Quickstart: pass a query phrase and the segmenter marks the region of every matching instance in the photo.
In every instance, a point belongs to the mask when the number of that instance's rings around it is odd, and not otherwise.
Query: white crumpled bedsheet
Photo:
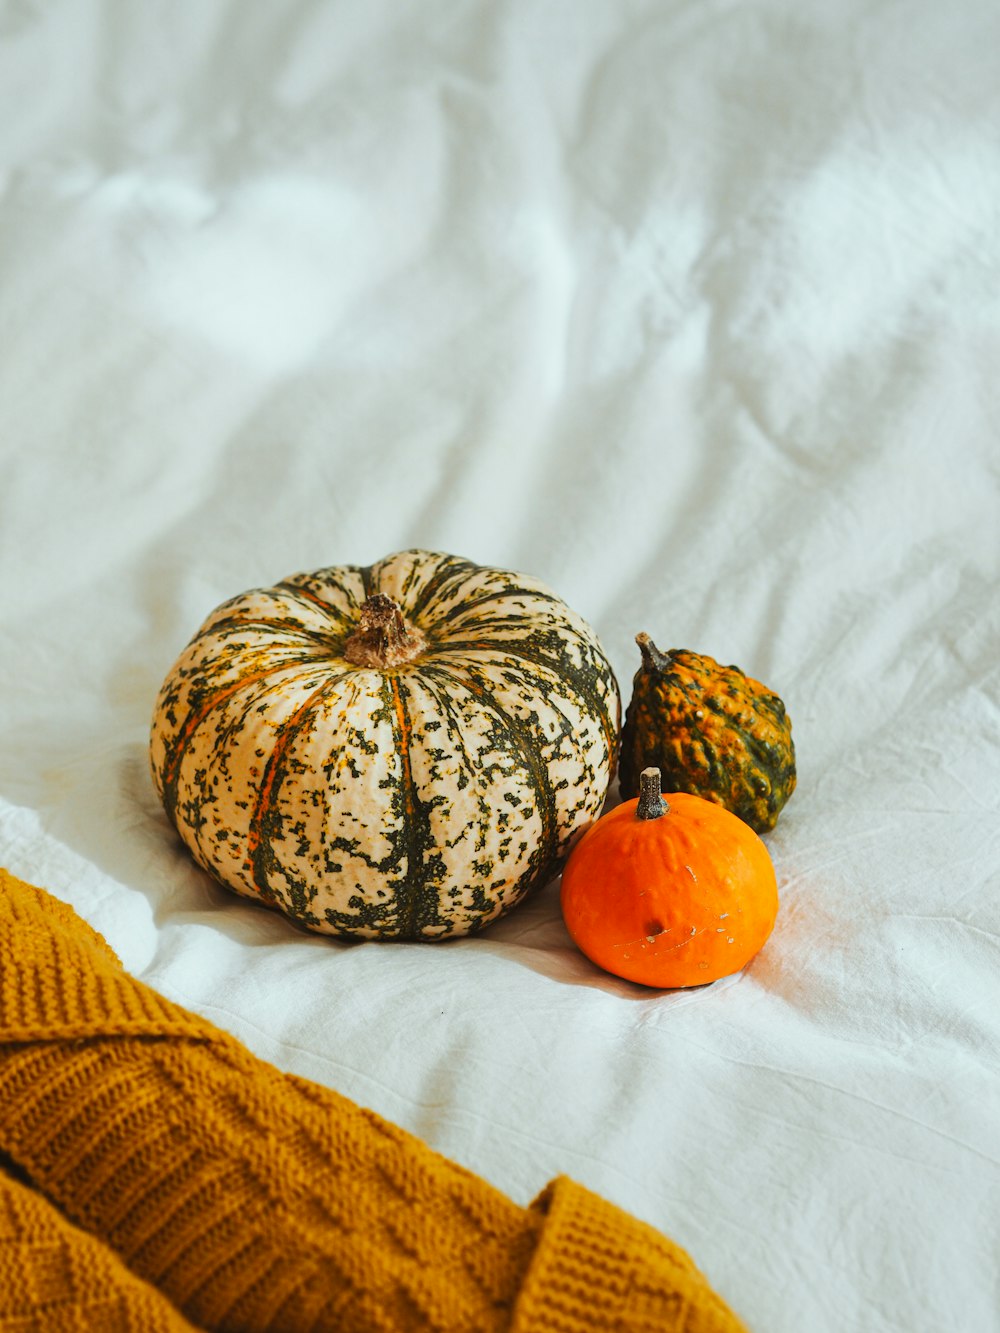
[[[663,2],[191,3],[23,3],[0,7],[0,711],[0,863],[73,903],[144,980],[239,1035],[261,1056],[370,1105],[526,1203],[553,1174],[567,1173],[675,1237],[756,1333],[991,1333],[1000,1328],[997,1239],[1000,1234],[1000,687],[1000,9],[990,3]],[[324,564],[366,563],[409,545],[438,549],[540,576],[596,627],[628,698],[638,632],[739,665],[782,694],[794,723],[800,784],[769,842],[783,901],[774,935],[744,974],[695,992],[653,993],[596,972],[568,942],[554,883],[481,938],[444,945],[344,945],[309,936],[219,888],[186,857],[158,807],[145,761],[149,718],[160,679],[208,611],[231,594]]]

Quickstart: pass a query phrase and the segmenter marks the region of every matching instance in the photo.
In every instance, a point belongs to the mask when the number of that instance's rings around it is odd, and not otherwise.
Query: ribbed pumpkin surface
[[[722,666],[710,657],[681,649],[662,654],[645,634],[638,636],[644,660],[636,675],[622,733],[620,788],[625,799],[638,795],[640,772],[649,766],[661,769],[664,792],[687,792],[715,802],[740,817],[757,833],[770,830],[796,785],[795,755],[790,722],[781,698],[734,666]]]
[[[354,938],[442,938],[468,934],[500,915],[557,872],[575,834],[599,814],[614,767],[621,704],[614,675],[591,628],[544,585],[530,578],[437,553],[406,550],[371,567],[341,566],[293,576],[271,588],[253,590],[224,603],[209,617],[167,676],[157,701],[151,735],[151,769],[165,809],[197,861],[232,890],[278,909],[310,930]],[[346,658],[378,593],[396,604],[419,649],[410,661],[364,666]]]

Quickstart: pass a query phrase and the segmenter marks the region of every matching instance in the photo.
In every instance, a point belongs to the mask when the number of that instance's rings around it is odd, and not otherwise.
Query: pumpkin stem
[[[670,667],[671,660],[670,655],[662,653],[657,647],[649,635],[643,631],[636,635],[636,640],[642,655],[642,666],[649,671],[664,670]]]
[[[660,817],[669,811],[669,806],[661,794],[661,776],[659,768],[651,767],[641,771],[639,782],[639,795],[636,813],[637,819],[652,820]]]
[[[343,657],[354,665],[382,668],[398,667],[417,657],[426,647],[426,640],[419,630],[407,623],[398,604],[385,594],[378,593],[369,597],[361,607],[360,626],[346,641],[343,650]]]

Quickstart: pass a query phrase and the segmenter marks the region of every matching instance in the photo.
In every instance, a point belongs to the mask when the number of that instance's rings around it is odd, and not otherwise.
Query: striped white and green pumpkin
[[[341,566],[298,575],[230,599],[210,615],[167,676],[156,703],[151,739],[151,769],[166,812],[197,861],[229,888],[280,911],[307,929],[352,939],[437,939],[467,935],[500,916],[557,873],[576,838],[600,813],[615,766],[620,717],[618,683],[591,627],[539,581],[444,554],[410,549],[369,567]]]

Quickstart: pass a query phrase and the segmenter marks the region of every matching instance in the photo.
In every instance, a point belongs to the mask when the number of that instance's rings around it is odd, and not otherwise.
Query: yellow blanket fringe
[[[0,871],[0,1330],[9,1333],[180,1333],[194,1329],[289,1333],[495,1333],[738,1333],[743,1329],[681,1248],[566,1177],[558,1178],[526,1209],[390,1123],[323,1087],[283,1073],[252,1056],[240,1042],[128,976],[103,938],[56,897]]]

